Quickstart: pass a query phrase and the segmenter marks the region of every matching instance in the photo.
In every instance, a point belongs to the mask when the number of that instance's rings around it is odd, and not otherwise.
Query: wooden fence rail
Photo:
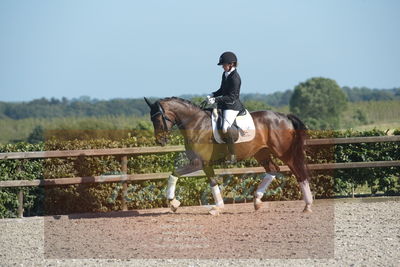
[[[32,159],[55,158],[75,157],[84,156],[103,156],[134,155],[157,154],[176,152],[180,152],[184,151],[184,146],[169,146],[161,147],[157,146],[155,147],[142,147],[122,148],[100,149],[78,150],[43,151],[27,152],[16,152],[0,153],[0,159]],[[400,141],[400,136],[374,136],[370,137],[362,137],[340,138],[310,139],[306,140],[305,145],[332,145],[339,144],[362,143],[389,142],[393,142]]]
[[[123,148],[103,149],[81,150],[49,151],[25,152],[18,152],[0,153],[0,160],[40,159],[51,158],[59,158],[89,156],[121,156],[121,174],[117,175],[113,175],[82,177],[28,180],[14,180],[0,181],[0,188],[9,187],[50,186],[96,183],[110,183],[121,182],[123,186],[122,194],[126,196],[127,190],[127,182],[134,181],[160,179],[167,179],[170,173],[127,174],[127,155],[135,155],[158,154],[184,151],[184,146],[167,146],[165,147],[145,147]],[[334,138],[318,139],[308,139],[305,145],[329,145],[359,143],[394,142],[400,141],[400,136],[375,136],[371,137]],[[335,163],[313,164],[308,165],[311,170],[343,169],[352,168],[394,167],[400,165],[400,159],[393,161],[361,162]],[[251,173],[262,173],[266,171],[261,167],[254,167],[252,168],[241,168],[215,169],[216,175],[233,175]],[[19,217],[22,217],[23,211],[23,191],[20,190],[18,196],[19,207],[18,209]],[[198,171],[187,175],[187,177],[198,177],[205,176],[204,171]],[[123,211],[128,209],[124,197],[122,197],[123,201],[122,206]],[[288,172],[289,168],[286,166],[280,166],[281,172]]]

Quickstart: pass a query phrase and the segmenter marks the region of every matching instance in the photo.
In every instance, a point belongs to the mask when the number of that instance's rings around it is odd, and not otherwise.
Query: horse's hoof
[[[254,199],[254,207],[256,211],[260,209],[262,207],[262,203],[261,199],[255,198]]]
[[[311,206],[312,205],[307,204],[304,209],[303,212],[304,213],[312,213]]]
[[[181,202],[175,199],[174,199],[169,202],[171,210],[174,212],[176,212],[181,203],[179,203]]]
[[[210,215],[217,216],[221,214],[222,210],[221,208],[214,206],[216,207],[212,207],[208,212]]]

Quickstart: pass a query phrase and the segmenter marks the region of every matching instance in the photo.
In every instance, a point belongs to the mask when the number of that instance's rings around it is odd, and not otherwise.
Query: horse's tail
[[[294,157],[296,160],[295,165],[298,170],[303,170],[301,177],[299,177],[302,181],[306,179],[310,180],[311,178],[306,159],[305,141],[308,137],[306,125],[296,116],[292,114],[288,114],[287,117],[292,123],[295,130],[295,139],[292,145],[292,149],[290,150],[294,153]]]

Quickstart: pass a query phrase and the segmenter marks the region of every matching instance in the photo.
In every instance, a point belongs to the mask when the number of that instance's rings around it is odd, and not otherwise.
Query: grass
[[[41,126],[47,130],[63,129],[68,130],[72,129],[77,130],[93,129],[112,130],[127,130],[136,128],[143,124],[147,124],[143,126],[152,126],[148,116],[139,117],[131,116],[106,116],[104,117],[67,117],[44,119],[46,118],[33,118],[17,120],[7,119],[0,119],[0,144],[4,144],[21,140],[26,140],[36,126]]]

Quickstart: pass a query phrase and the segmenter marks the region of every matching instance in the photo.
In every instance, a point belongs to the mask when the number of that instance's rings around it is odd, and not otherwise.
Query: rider
[[[226,136],[226,141],[228,146],[228,150],[230,154],[229,160],[231,163],[235,163],[236,159],[234,146],[233,133],[230,128],[235,120],[238,113],[244,108],[239,98],[241,82],[240,77],[236,69],[238,65],[237,56],[232,52],[224,52],[219,59],[218,65],[222,65],[224,71],[220,88],[218,90],[207,96],[207,100],[209,104],[213,104],[216,102],[219,109],[223,110],[223,132]]]

